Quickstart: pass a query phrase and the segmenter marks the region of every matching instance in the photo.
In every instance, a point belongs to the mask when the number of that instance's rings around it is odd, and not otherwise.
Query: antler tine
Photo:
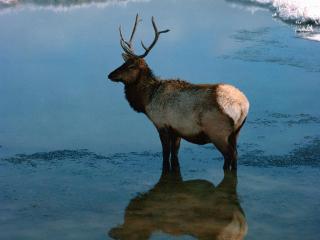
[[[137,13],[136,16],[134,25],[130,38],[129,42],[130,46],[131,46],[134,35],[137,27],[137,24],[142,20],[138,18],[140,17],[139,16]]]
[[[141,44],[145,51],[149,50],[148,49],[144,44],[142,40],[141,43]]]
[[[130,37],[129,42],[124,39],[121,27],[121,25],[119,26],[120,40],[120,44],[123,49],[125,52],[126,53],[133,56],[138,56],[136,55],[135,55],[133,50],[132,43],[133,38],[138,24],[141,20],[140,18],[139,20],[139,16],[137,13],[135,20],[135,21],[132,32]]]
[[[121,41],[122,42],[124,42],[128,47],[129,45],[129,43],[125,41],[122,33],[121,25],[119,26],[119,30]]]
[[[125,41],[121,39],[120,42],[120,44],[126,54],[133,55],[134,56],[135,55],[132,50],[128,47],[127,42],[125,42]]]
[[[145,49],[145,53],[137,57],[142,58],[146,57],[151,50],[155,45],[159,38],[160,34],[169,32],[170,30],[168,29],[160,31],[158,31],[156,24],[154,20],[154,18],[152,15],[152,23],[155,33],[155,37],[153,41],[149,47],[146,47],[142,41],[141,42],[142,47]]]

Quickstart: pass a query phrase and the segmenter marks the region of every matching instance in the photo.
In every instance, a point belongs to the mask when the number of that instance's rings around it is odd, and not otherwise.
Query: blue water
[[[177,77],[196,83],[212,83],[223,82],[234,84],[246,94],[251,104],[248,120],[241,133],[239,144],[239,162],[237,196],[249,230],[245,239],[318,239],[320,193],[319,188],[320,158],[320,116],[318,98],[320,91],[320,42],[306,40],[297,35],[292,26],[273,18],[269,11],[248,12],[245,8],[234,7],[232,1],[142,1],[77,7],[71,4],[66,8],[34,4],[27,7],[5,8],[0,9],[0,232],[0,239],[110,239],[110,230],[123,224],[127,206],[138,196],[154,188],[161,175],[161,148],[157,132],[146,117],[133,111],[125,100],[122,85],[107,80],[107,74],[122,63],[118,29],[120,23],[128,36],[136,12],[144,19],[137,32],[136,50],[142,51],[138,41],[150,42],[154,37],[150,17],[154,15],[160,29],[170,28],[170,32],[163,35],[146,60],[156,75],[165,78]],[[205,180],[217,186],[223,177],[222,158],[212,146],[197,146],[183,142],[180,154],[181,171],[183,180]],[[160,226],[150,235],[152,239],[193,239],[190,231],[175,233]]]

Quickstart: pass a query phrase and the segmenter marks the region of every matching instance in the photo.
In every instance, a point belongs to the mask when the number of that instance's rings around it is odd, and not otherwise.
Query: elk
[[[249,109],[249,103],[245,95],[239,90],[233,86],[224,83],[218,84],[193,84],[177,79],[171,79],[163,80],[155,76],[144,59],[156,44],[160,35],[169,31],[169,29],[161,31],[158,30],[153,16],[152,23],[155,34],[154,39],[148,48],[142,41],[141,43],[145,52],[140,55],[135,54],[133,49],[132,42],[140,19],[137,13],[131,35],[129,41],[125,41],[120,25],[119,29],[120,35],[120,44],[124,52],[122,56],[125,62],[121,66],[110,73],[108,77],[111,81],[120,82],[124,84],[126,98],[133,109],[140,113],[144,113],[152,122],[158,131],[162,145],[163,161],[163,169],[179,168],[178,155],[181,139],[184,139],[192,143],[203,145],[209,143],[213,143],[214,145],[224,157],[224,163],[223,168],[226,170],[237,170],[237,139],[240,131],[245,122]]]

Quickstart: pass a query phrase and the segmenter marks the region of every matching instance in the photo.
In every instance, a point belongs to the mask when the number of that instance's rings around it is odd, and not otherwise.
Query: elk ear
[[[126,54],[127,53],[122,53],[122,57],[125,62],[130,59],[130,55]]]

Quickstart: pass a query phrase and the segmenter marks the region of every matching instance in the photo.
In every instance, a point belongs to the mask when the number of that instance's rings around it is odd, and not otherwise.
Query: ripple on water
[[[300,46],[293,47],[292,44],[283,43],[283,41],[279,40],[282,36],[279,35],[276,28],[263,27],[253,30],[249,30],[243,29],[238,31],[230,36],[233,40],[241,44],[241,48],[240,48],[231,54],[220,56],[225,59],[229,59],[240,60],[250,62],[261,62],[280,65],[304,69],[309,72],[320,72],[320,64],[315,55],[311,53],[312,48],[308,49],[304,48],[304,54],[296,55],[296,48],[299,48]]]

